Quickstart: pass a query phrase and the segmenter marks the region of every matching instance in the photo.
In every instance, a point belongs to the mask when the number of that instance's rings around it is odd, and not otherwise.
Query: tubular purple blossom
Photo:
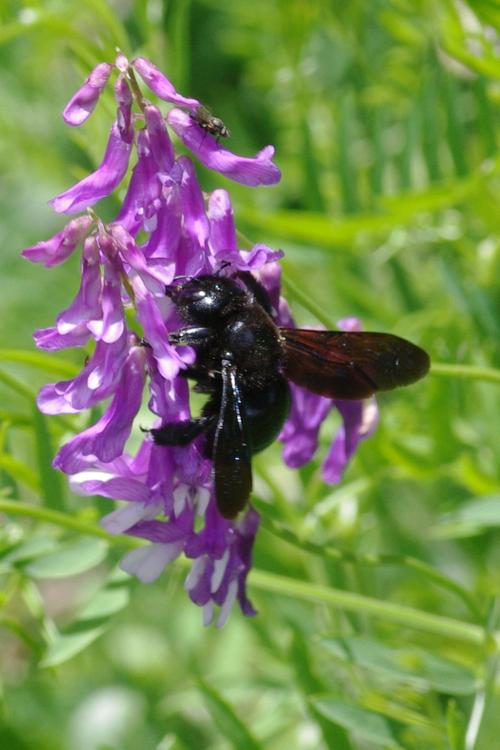
[[[178,93],[173,85],[159,69],[152,63],[146,59],[141,57],[136,57],[132,62],[132,66],[139,74],[148,87],[161,99],[178,105],[187,107],[191,109],[196,109],[200,104],[199,100],[192,98],[187,98]]]
[[[45,267],[51,267],[59,264],[65,261],[74,251],[89,231],[94,221],[92,217],[88,216],[82,216],[72,220],[58,233],[48,240],[39,242],[35,245],[23,250],[22,255],[32,262],[44,263]]]
[[[107,63],[99,63],[92,71],[87,78],[84,83],[77,91],[70,100],[63,111],[63,118],[66,123],[71,126],[80,126],[92,113],[102,92],[105,87],[111,73],[113,66]]]
[[[59,213],[75,213],[83,210],[93,205],[103,198],[108,196],[121,182],[126,173],[132,147],[132,141],[124,141],[118,125],[115,121],[111,129],[105,154],[103,160],[97,170],[48,202]]]
[[[144,348],[133,344],[124,363],[116,390],[112,400],[103,416],[91,427],[85,430],[63,446],[54,460],[54,466],[68,474],[76,474],[87,466],[81,458],[91,455],[104,463],[108,463],[122,454],[132,428],[133,421],[141,405],[145,374],[145,362],[146,354]]]
[[[252,550],[261,517],[250,504],[234,521],[222,517],[217,508],[213,478],[213,466],[203,434],[186,445],[158,445],[146,434],[134,456],[130,454],[128,440],[143,399],[145,383],[149,389],[148,406],[156,428],[191,419],[186,368],[195,363],[195,352],[188,346],[173,346],[168,337],[183,325],[178,310],[165,291],[176,279],[212,274],[252,273],[267,291],[277,325],[294,326],[289,307],[281,295],[279,261],[283,253],[258,243],[249,250],[239,250],[231,201],[227,191],[219,189],[207,196],[202,192],[191,158],[175,155],[167,129],[167,123],[204,165],[244,185],[270,185],[280,180],[280,171],[272,160],[274,148],[268,145],[253,158],[241,157],[221,147],[209,132],[199,126],[194,118],[200,101],[182,96],[154,65],[140,56],[131,63],[120,53],[115,61],[117,114],[99,169],[50,201],[57,213],[83,211],[111,193],[125,177],[132,152],[137,154],[124,200],[113,222],[106,225],[94,213],[71,220],[57,235],[22,251],[27,260],[52,266],[62,262],[83,243],[80,287],[73,302],[57,316],[56,325],[35,332],[37,347],[52,350],[94,343],[94,350],[76,377],[42,387],[37,404],[45,414],[76,413],[110,399],[102,417],[60,448],[53,465],[68,475],[72,489],[82,495],[96,495],[123,502],[101,521],[111,533],[126,533],[150,542],[126,555],[121,567],[147,582],[154,580],[168,563],[183,554],[193,562],[184,585],[192,601],[202,607],[205,625],[215,619],[218,627],[224,624],[236,600],[245,616],[256,613],[246,594],[246,580],[252,564]],[[292,385],[292,409],[281,434],[286,464],[298,467],[315,455],[321,424],[334,407],[340,412],[343,421],[323,465],[325,481],[337,481],[359,442],[373,431],[377,415],[375,402],[333,401]],[[97,66],[66,107],[64,117],[70,125],[80,125],[93,110],[114,66],[104,63]],[[138,93],[134,70],[159,98],[189,110],[172,109],[167,117]],[[133,315],[140,334],[130,332],[127,315]],[[350,319],[344,326],[350,329],[358,323]],[[133,114],[134,96],[140,112]]]
[[[277,183],[281,177],[281,173],[279,169],[272,161],[274,146],[267,146],[254,157],[241,157],[225,149],[217,142],[215,138],[198,125],[188,114],[178,109],[173,109],[168,114],[167,121],[182,141],[197,157],[207,168],[212,169],[235,181],[249,186],[270,185]]]

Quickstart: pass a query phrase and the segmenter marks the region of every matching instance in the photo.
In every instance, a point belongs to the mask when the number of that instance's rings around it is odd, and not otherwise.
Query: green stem
[[[372,554],[356,555],[328,545],[322,545],[298,538],[292,531],[283,527],[272,519],[265,519],[262,527],[269,533],[303,551],[340,563],[374,567],[379,566],[399,566],[408,568],[425,576],[439,586],[448,590],[458,596],[467,607],[474,618],[480,622],[481,614],[471,595],[452,579],[421,560],[408,556],[403,556],[384,554]]]
[[[7,386],[31,402],[35,404],[37,396],[36,392],[9,374],[0,369],[0,382]],[[64,415],[58,415],[58,419],[57,422],[59,426],[70,432],[76,432],[74,423]]]
[[[443,363],[432,363],[430,373],[439,377],[449,377],[458,378],[479,380],[496,383],[500,384],[500,370],[492,368],[478,366]]]
[[[337,328],[336,323],[329,316],[325,314],[321,307],[311,300],[310,296],[289,278],[288,274],[282,273],[282,280],[283,286],[290,298],[295,300],[306,310],[314,315],[318,321],[324,325],[329,330]]]
[[[486,646],[493,652],[500,642],[500,632],[489,635],[479,626],[438,615],[428,613],[409,607],[379,600],[361,595],[254,569],[249,576],[250,585],[267,592],[281,594],[308,601],[332,605],[348,611],[366,614],[406,626],[480,646]],[[142,540],[122,535],[114,536],[94,524],[42,507],[19,502],[0,499],[0,512],[21,515],[76,531],[80,533],[105,539],[111,543],[131,548],[140,547]]]
[[[0,381],[5,385],[16,392],[23,397],[28,399],[31,401],[36,401],[36,392],[27,386],[22,383],[16,378],[7,373],[0,369]]]
[[[132,548],[141,546],[142,542],[138,538],[121,535],[112,535],[97,525],[66,514],[61,512],[48,509],[44,507],[15,501],[0,499],[0,513],[8,513],[32,518],[36,520],[48,523],[86,535],[98,537],[106,540],[112,544],[116,544]]]
[[[494,654],[485,654],[484,675],[483,682],[479,686],[476,692],[465,733],[465,750],[475,750],[485,712],[488,708],[495,691],[495,682],[498,669],[498,659],[499,655],[497,650]],[[495,635],[495,630],[499,616],[499,602],[497,597],[494,597],[491,602],[486,624],[485,631],[490,637]]]
[[[303,600],[335,606],[347,611],[369,615],[408,627],[480,646],[486,646],[493,651],[500,641],[500,633],[495,633],[494,637],[488,636],[482,627],[443,616],[428,613],[407,606],[389,602],[385,602],[359,594],[294,579],[259,570],[253,570],[249,577],[250,585],[268,592],[292,597]]]
[[[130,86],[137,104],[143,113],[144,112],[146,104],[133,69],[130,65],[127,71],[127,76],[129,80]]]

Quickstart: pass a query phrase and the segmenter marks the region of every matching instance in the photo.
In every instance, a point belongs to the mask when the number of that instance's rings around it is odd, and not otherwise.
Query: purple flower
[[[235,181],[249,186],[270,185],[279,182],[281,175],[279,168],[271,161],[275,151],[273,146],[267,146],[254,157],[241,157],[225,149],[188,114],[178,109],[172,109],[167,117],[168,122],[179,137],[185,144],[207,168],[212,169]]]
[[[375,399],[350,401],[339,399],[331,399],[319,396],[299,386],[291,384],[292,398],[292,406],[289,418],[285,424],[279,439],[284,444],[283,457],[286,464],[292,468],[300,467],[312,459],[318,447],[319,432],[322,424],[334,407],[340,414],[343,421],[333,441],[323,465],[322,472],[323,479],[330,484],[339,482],[348,463],[360,441],[370,436],[376,427],[378,420],[378,410]],[[338,321],[338,327],[342,330],[361,330],[361,325],[355,317]],[[286,325],[294,324],[286,310]]]
[[[148,87],[160,98],[164,100],[181,106],[185,106],[192,109],[196,109],[200,104],[199,100],[192,98],[187,98],[177,93],[173,85],[159,69],[152,63],[146,59],[141,57],[137,57],[132,62],[132,66],[139,74]]]
[[[107,63],[99,63],[92,71],[84,83],[73,96],[66,106],[63,112],[63,117],[66,123],[71,126],[79,126],[91,115],[104,88],[110,76],[113,66]]]
[[[145,360],[146,356],[144,348],[132,343],[121,371],[119,380],[113,398],[104,414],[95,424],[76,436],[62,447],[54,460],[54,466],[68,474],[74,474],[87,467],[82,458],[92,455],[102,462],[108,463],[122,454],[132,428],[133,421],[141,405],[145,376]]]
[[[116,121],[112,127],[103,160],[97,170],[70,188],[49,201],[57,213],[75,213],[91,206],[108,195],[119,185],[126,173],[133,142],[124,140]]]
[[[191,160],[186,156],[176,156],[167,129],[167,123],[204,165],[246,185],[274,184],[281,176],[272,159],[275,149],[269,145],[252,158],[241,157],[225,149],[185,111],[173,108],[167,116],[137,93],[134,70],[159,98],[196,113],[199,101],[182,96],[153,64],[139,56],[131,63],[119,53],[114,65],[99,64],[66,106],[64,118],[71,125],[80,125],[91,113],[114,67],[117,75],[114,89],[117,111],[103,159],[97,170],[51,201],[56,212],[69,213],[86,209],[111,193],[125,177],[132,154],[137,154],[123,203],[114,220],[106,225],[94,213],[71,220],[59,234],[22,251],[27,260],[52,266],[63,262],[82,244],[80,285],[73,302],[57,316],[55,325],[35,331],[36,346],[49,350],[93,344],[93,350],[77,377],[44,386],[38,395],[38,407],[46,414],[76,413],[109,399],[101,418],[60,447],[53,464],[68,475],[72,489],[82,495],[99,495],[123,503],[101,521],[111,533],[128,533],[148,543],[125,556],[121,567],[147,582],[154,580],[169,562],[184,554],[193,563],[184,585],[192,601],[203,608],[204,623],[224,624],[236,600],[245,616],[256,614],[245,590],[260,516],[250,504],[236,520],[227,520],[218,513],[214,490],[212,461],[207,458],[203,435],[184,446],[161,446],[145,435],[135,455],[128,453],[128,440],[143,401],[145,384],[149,392],[148,406],[154,427],[190,419],[189,387],[182,371],[194,363],[195,353],[190,347],[171,346],[169,335],[183,325],[176,308],[164,291],[175,279],[215,273],[250,272],[265,285],[278,325],[294,326],[290,310],[280,293],[280,259],[283,253],[258,243],[249,250],[240,250],[229,193],[222,189],[204,195]],[[377,419],[375,402],[348,402],[322,398],[292,385],[292,410],[281,434],[286,464],[299,467],[317,451],[319,428],[329,412],[336,407],[343,421],[322,467],[326,481],[337,481],[360,440],[372,432]]]
[[[22,256],[33,262],[43,263],[47,267],[55,266],[65,261],[74,251],[90,230],[94,220],[89,216],[83,216],[72,220],[58,233],[48,240],[40,242],[22,251]]]

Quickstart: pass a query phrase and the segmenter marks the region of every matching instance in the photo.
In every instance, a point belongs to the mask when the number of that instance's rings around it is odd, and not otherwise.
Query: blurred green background
[[[500,501],[499,468],[500,301],[499,187],[500,4],[494,0],[354,0],[350,2],[283,0],[168,0],[4,2],[0,3],[0,107],[2,333],[0,359],[0,669],[0,748],[7,750],[266,749],[343,750],[491,750],[499,745],[500,697],[497,683]],[[97,61],[113,61],[115,48],[152,59],[184,94],[199,97],[230,127],[232,150],[249,154],[273,142],[284,178],[278,187],[251,190],[200,169],[203,188],[228,187],[240,230],[252,240],[284,248],[290,300],[299,322],[314,324],[357,314],[368,329],[392,331],[423,345],[438,365],[422,384],[380,397],[381,423],[375,435],[362,445],[339,487],[323,486],[317,462],[293,473],[282,466],[278,445],[256,460],[256,503],[264,512],[250,593],[260,615],[247,621],[236,610],[223,630],[202,629],[200,613],[181,589],[186,569],[172,566],[154,585],[141,585],[116,571],[127,542],[98,538],[98,517],[111,508],[105,500],[75,498],[49,465],[58,444],[90,417],[44,419],[34,408],[34,394],[41,383],[68,376],[83,359],[81,352],[52,356],[33,352],[32,329],[50,325],[78,288],[78,258],[50,271],[21,260],[18,251],[57,232],[65,222],[47,207],[47,200],[93,169],[100,160],[112,114],[112,93],[108,90],[91,120],[76,132],[64,126],[59,111]],[[333,416],[323,432],[321,458],[337,425]]]

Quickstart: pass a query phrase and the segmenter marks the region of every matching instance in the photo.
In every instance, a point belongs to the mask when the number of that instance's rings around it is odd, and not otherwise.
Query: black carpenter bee
[[[191,116],[196,123],[207,132],[214,136],[218,139],[220,137],[228,137],[231,135],[229,130],[221,119],[213,115],[208,108],[200,104]]]
[[[251,456],[265,448],[277,438],[289,413],[291,399],[288,380],[317,394],[340,399],[363,399],[377,392],[413,383],[428,372],[430,361],[425,351],[404,339],[386,333],[330,331],[284,328],[274,324],[269,298],[261,284],[249,272],[239,272],[233,278],[210,275],[184,280],[166,288],[166,294],[174,303],[180,316],[189,325],[169,335],[171,344],[192,346],[196,353],[196,362],[182,373],[196,382],[195,390],[209,395],[200,417],[164,425],[150,431],[157,445],[186,445],[203,432],[205,437],[205,454],[213,460],[217,509],[224,518],[233,518],[246,506],[252,487]]]

